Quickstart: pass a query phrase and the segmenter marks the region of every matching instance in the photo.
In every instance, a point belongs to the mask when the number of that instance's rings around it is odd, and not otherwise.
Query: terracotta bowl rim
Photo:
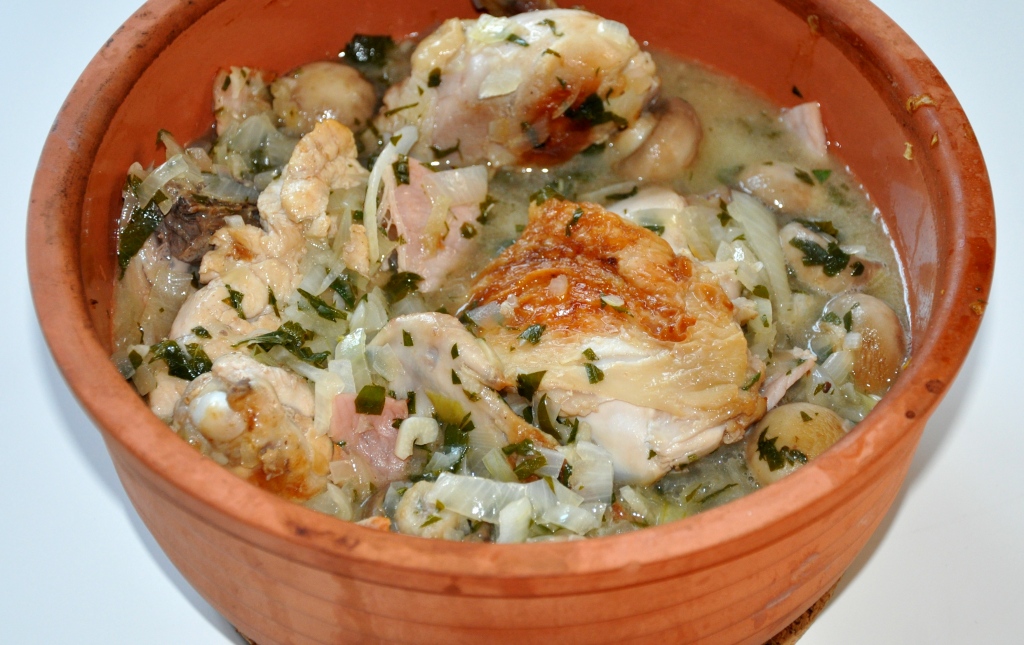
[[[768,529],[782,536],[798,525],[801,512],[812,506],[821,513],[843,502],[842,485],[853,475],[835,470],[844,459],[870,465],[901,444],[909,417],[921,422],[929,416],[964,361],[982,316],[963,316],[965,307],[986,301],[994,262],[995,224],[991,191],[978,143],[959,105],[935,68],[914,42],[879,9],[864,0],[775,0],[797,15],[819,15],[823,36],[837,41],[854,36],[862,55],[907,87],[920,86],[921,80],[950,93],[946,109],[934,112],[934,126],[957,153],[938,154],[927,173],[938,177],[939,187],[929,191],[934,210],[948,209],[950,240],[982,239],[990,244],[962,244],[941,269],[936,290],[945,289],[944,299],[935,301],[929,328],[917,342],[918,352],[894,387],[869,418],[825,455],[785,480],[732,503],[688,519],[624,535],[584,541],[522,545],[463,544],[382,533],[331,518],[277,498],[234,477],[169,432],[114,369],[91,324],[79,269],[78,235],[58,234],[62,227],[78,231],[86,179],[110,118],[148,64],[183,31],[179,12],[188,12],[190,25],[225,0],[150,0],[123,24],[83,72],[57,118],[45,145],[33,187],[28,226],[28,265],[33,297],[45,338],[70,387],[109,441],[120,443],[162,486],[168,498],[191,499],[189,510],[222,529],[276,550],[289,543],[303,547],[281,554],[285,557],[321,563],[335,559],[369,565],[392,574],[397,569],[449,576],[456,564],[461,577],[520,578],[603,572],[642,565],[649,574],[658,563],[690,556],[705,566],[731,556],[725,547]],[[131,67],[131,78],[119,84],[108,80],[121,65]],[[936,190],[949,190],[957,197],[944,206],[935,202]]]

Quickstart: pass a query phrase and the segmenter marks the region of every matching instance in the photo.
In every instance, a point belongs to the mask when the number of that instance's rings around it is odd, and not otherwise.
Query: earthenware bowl
[[[182,140],[202,134],[211,122],[209,84],[219,66],[240,64],[282,71],[307,60],[334,57],[355,32],[401,35],[430,29],[445,17],[474,15],[467,0],[357,2],[345,0],[154,0],[145,5],[104,45],[69,95],[45,146],[32,192],[28,245],[33,296],[45,336],[69,385],[100,428],[126,490],[156,540],[195,588],[245,634],[261,645],[389,640],[411,642],[672,642],[761,643],[798,615],[835,582],[875,529],[896,495],[926,421],[965,359],[985,307],[994,257],[994,219],[990,189],[979,147],[955,97],[927,58],[899,28],[869,2],[846,0],[621,1],[590,0],[587,8],[626,23],[639,41],[705,62],[754,86],[778,104],[820,100],[835,152],[855,170],[880,209],[901,253],[908,284],[913,338],[910,364],[874,413],[829,452],[782,482],[697,517],[623,536],[588,541],[507,546],[451,543],[377,532],[312,512],[249,486],[189,447],[160,422],[109,362],[111,289],[114,278],[114,223],[127,166],[156,159],[155,132],[166,127]]]

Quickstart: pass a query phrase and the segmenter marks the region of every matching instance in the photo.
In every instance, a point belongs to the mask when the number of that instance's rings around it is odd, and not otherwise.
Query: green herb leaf
[[[358,414],[371,415],[380,415],[383,411],[385,403],[386,392],[383,386],[369,384],[362,387],[356,397],[355,402],[355,409]]]
[[[532,401],[535,394],[541,383],[546,371],[540,371],[532,373],[517,375],[517,392],[524,398]]]
[[[604,372],[594,364],[590,363],[585,363],[584,366],[590,384],[595,384],[604,380]]]
[[[591,361],[596,361],[600,359],[593,349],[588,347],[582,353],[587,359]]]
[[[856,261],[852,266],[852,269],[850,275],[853,277],[857,277],[863,274],[865,269],[865,265],[860,261]]]
[[[728,490],[738,485],[734,482],[726,485],[722,488],[712,492],[698,500],[696,503],[703,504],[717,497]]]
[[[761,372],[757,372],[745,383],[739,388],[744,391],[749,391],[753,386],[757,384],[761,377]]]
[[[438,86],[441,84],[441,80],[442,72],[440,68],[435,68],[431,70],[428,76],[428,81],[427,83],[428,87],[433,88]]]
[[[510,34],[506,37],[506,41],[522,47],[528,47],[529,43],[521,37],[515,34]]]
[[[518,479],[522,481],[533,475],[538,469],[546,465],[547,461],[543,454],[536,450],[532,441],[528,439],[517,443],[508,445],[502,448],[505,455],[516,457],[516,464],[513,469]]]
[[[564,460],[556,480],[564,486],[569,487],[571,477],[573,470],[568,460]]]
[[[232,307],[237,313],[240,318],[244,320],[246,319],[242,306],[242,302],[244,298],[244,294],[234,289],[229,285],[225,284],[225,286],[228,292],[228,297],[222,300],[222,302]]]
[[[133,368],[134,369],[138,369],[142,365],[143,361],[143,357],[135,350],[131,350],[128,355],[129,361]]]
[[[526,328],[518,337],[520,339],[534,345],[538,344],[546,327],[545,325],[537,324],[533,324]]]
[[[320,317],[333,322],[339,319],[346,319],[347,315],[342,311],[337,309],[318,297],[300,288],[296,290],[309,304]]]
[[[440,521],[441,517],[437,515],[431,515],[421,524],[421,528],[426,527]]]
[[[580,154],[587,156],[597,155],[603,152],[606,147],[606,143],[594,143],[589,146],[583,150]]]
[[[408,331],[403,329],[402,332],[403,342],[403,346],[410,347],[414,346],[413,339],[411,335]]]
[[[392,275],[382,289],[385,295],[391,303],[399,301],[410,293],[414,292],[418,290],[418,283],[422,281],[422,277],[414,273],[408,272],[399,272]]]
[[[342,274],[333,280],[329,287],[332,290],[338,295],[345,304],[347,309],[351,310],[355,307],[357,299],[355,290],[348,275]]]
[[[456,343],[452,345],[450,353],[452,359],[458,358],[460,354],[457,343]]]
[[[406,400],[408,413],[412,415],[416,413],[416,391],[408,391]]]
[[[800,411],[800,415],[803,422],[810,422],[812,419],[812,417],[804,411]]]
[[[471,239],[475,237],[478,232],[476,228],[472,224],[468,222],[464,222],[460,227],[460,233],[463,238],[467,239]]]
[[[187,380],[193,380],[202,374],[208,372],[212,369],[212,362],[199,344],[194,343],[186,344],[183,349],[175,340],[165,340],[151,347],[150,352],[150,361],[163,360],[167,366],[170,375]]]
[[[451,371],[451,378],[452,384],[459,385],[462,383],[461,379],[458,375],[456,371],[453,368]]]
[[[830,311],[825,313],[822,317],[822,321],[834,325],[839,326],[843,324],[842,319],[834,312]]]
[[[831,236],[838,239],[839,235],[839,231],[830,220],[813,220],[798,218],[795,221],[814,231]]]
[[[644,224],[643,227],[659,236],[662,236],[665,230],[665,226],[656,224]]]
[[[800,250],[804,255],[801,262],[806,266],[821,266],[826,276],[832,277],[837,275],[848,266],[851,257],[842,250],[836,242],[829,242],[827,250],[811,240],[795,237],[788,241],[790,245]]]
[[[441,148],[431,145],[429,147],[433,154],[436,161],[454,153],[460,152],[461,140],[459,139],[456,144],[448,148]]]
[[[797,179],[805,184],[813,186],[815,182],[813,178],[810,174],[803,170],[798,168],[794,168],[794,173]]]
[[[818,182],[823,184],[827,181],[830,176],[832,172],[830,169],[813,169],[812,172],[814,176],[818,181]]]
[[[550,28],[554,36],[559,37],[564,36],[564,33],[560,33],[557,29],[557,25],[554,20],[550,19],[544,19],[538,24],[546,26]]]
[[[537,409],[537,423],[540,430],[553,437],[560,442],[561,438],[554,426],[552,422],[547,402],[548,399],[547,394],[543,394],[538,402]]]
[[[802,464],[806,464],[808,460],[807,456],[801,451],[784,446],[780,449],[775,446],[778,437],[772,437],[770,440],[765,436],[769,428],[765,427],[759,435],[757,445],[757,450],[759,454],[759,459],[764,461],[768,464],[770,471],[776,471],[788,465]]]
[[[407,155],[399,155],[397,160],[392,165],[396,180],[399,185],[410,183],[410,179],[409,160]]]
[[[542,55],[552,55],[558,58],[562,58],[561,56],[558,52],[551,49],[550,48],[546,48],[542,53]]]
[[[853,320],[852,313],[852,308],[843,316],[843,325],[847,332],[850,332],[852,329]]]
[[[540,205],[552,198],[565,199],[564,195],[562,195],[554,184],[550,183],[530,195],[530,199],[535,205]]]
[[[656,457],[657,456],[657,452],[652,449],[649,449],[649,453],[647,459],[650,460]]]
[[[581,208],[577,207],[569,221],[566,225],[565,232],[565,237],[571,237],[573,227],[577,225],[584,213]]]
[[[384,117],[389,117],[402,111],[413,108],[418,106],[418,101],[413,103],[407,104],[393,108],[384,112]]]
[[[605,109],[604,102],[597,93],[591,93],[579,104],[566,110],[564,114],[569,119],[587,124],[592,127],[609,122],[613,122],[620,131],[626,129],[629,125],[626,119]]]
[[[212,338],[210,332],[201,326],[196,326],[191,329],[193,334],[200,338],[208,339]]]
[[[137,206],[133,209],[128,222],[119,232],[117,255],[121,278],[123,276],[131,260],[138,252],[163,220],[164,214],[153,199],[144,208]]]
[[[770,299],[770,293],[765,285],[755,285],[754,289],[752,290],[752,294],[755,296],[766,299]]]
[[[485,200],[479,204],[480,215],[475,219],[478,223],[485,225],[492,214],[493,207],[498,203],[491,195],[487,195]]]

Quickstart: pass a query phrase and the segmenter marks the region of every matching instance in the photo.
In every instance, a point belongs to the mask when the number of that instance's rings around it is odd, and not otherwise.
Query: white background
[[[1020,349],[1024,255],[1017,247],[1024,238],[1021,151],[1024,135],[1024,3],[994,0],[880,0],[880,4],[932,58],[962,102],[982,144],[994,187],[1000,244],[994,288],[982,329],[963,371],[928,426],[900,496],[879,529],[847,573],[834,600],[801,643],[808,645],[911,643],[1024,643],[1024,433],[1020,408],[1024,375]],[[0,59],[4,63],[0,121],[0,307],[0,376],[3,422],[0,432],[4,489],[0,496],[0,643],[242,643],[229,625],[192,590],[159,550],[124,495],[98,433],[67,390],[38,331],[27,284],[24,253],[25,215],[33,173],[45,136],[67,92],[95,52],[136,7],[136,0],[106,0],[100,2],[4,0],[0,5]]]

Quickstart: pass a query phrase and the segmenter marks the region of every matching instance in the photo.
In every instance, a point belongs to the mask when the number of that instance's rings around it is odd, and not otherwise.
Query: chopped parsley
[[[805,184],[813,186],[815,183],[814,178],[807,172],[799,168],[795,168],[794,173],[797,179]]]
[[[788,465],[806,464],[808,460],[807,456],[801,451],[785,446],[777,448],[775,444],[779,437],[773,437],[768,440],[766,434],[769,428],[767,427],[759,434],[757,445],[757,450],[759,454],[759,459],[765,461],[768,465],[770,471],[776,471]]]
[[[510,34],[506,37],[506,41],[522,47],[528,47],[529,43],[521,37],[515,34]]]
[[[832,277],[837,275],[848,266],[851,256],[843,251],[836,242],[829,242],[826,249],[811,240],[795,237],[788,241],[790,245],[800,250],[804,255],[801,262],[806,266],[821,266],[826,276]]]
[[[435,160],[442,159],[452,154],[460,152],[461,142],[459,138],[453,146],[446,148],[441,148],[431,145],[429,147],[433,154]]]
[[[397,160],[392,165],[396,181],[400,185],[410,183],[410,177],[409,160],[407,155],[399,155]]]
[[[624,130],[629,126],[628,121],[622,117],[605,109],[604,102],[597,93],[592,93],[583,100],[580,104],[565,111],[565,116],[572,120],[589,124],[591,127],[610,122],[614,123],[619,130]]]
[[[577,207],[569,221],[566,225],[565,232],[565,237],[571,237],[573,228],[577,225],[582,216],[583,216],[584,212],[581,208]]]
[[[521,374],[517,375],[517,391],[519,395],[528,400],[532,400],[541,383],[546,371],[539,371],[528,374]]]
[[[451,346],[450,354],[452,359],[458,358],[460,355],[457,342]]]
[[[596,361],[600,359],[593,349],[588,347],[582,353],[587,359],[591,361]]]
[[[536,450],[531,440],[527,439],[520,442],[508,445],[502,448],[503,453],[508,456],[514,456],[516,460],[516,464],[513,469],[518,479],[522,481],[530,477],[539,469],[546,465],[547,461],[543,454]]]
[[[819,183],[823,184],[827,181],[830,176],[832,172],[830,169],[813,169],[812,173]]]
[[[197,326],[191,329],[193,334],[200,338],[209,339],[211,338],[211,334],[208,330],[201,326]]]
[[[386,392],[383,386],[369,384],[362,387],[356,397],[355,402],[355,409],[357,414],[372,415],[381,415],[385,404]]]
[[[245,320],[246,318],[242,306],[242,302],[244,298],[244,294],[234,289],[230,285],[224,284],[229,296],[221,301],[233,308],[241,319]]]
[[[757,384],[761,377],[761,372],[756,372],[747,382],[742,385],[740,389],[744,391],[749,391],[753,386]]]
[[[403,329],[402,332],[403,342],[403,346],[410,347],[414,346],[413,339],[411,335],[408,331]]]
[[[315,333],[305,329],[298,323],[291,320],[282,324],[277,330],[237,342],[233,347],[244,345],[248,347],[257,346],[264,351],[268,351],[273,346],[281,346],[301,360],[322,369],[326,368],[331,355],[330,351],[314,352],[304,344],[315,337]]]
[[[433,68],[429,74],[427,83],[428,87],[433,88],[438,86],[441,84],[441,80],[442,72],[440,68]]]
[[[174,340],[164,340],[150,348],[150,363],[159,360],[163,360],[167,366],[170,375],[179,378],[191,381],[212,369],[212,362],[199,344],[195,343],[186,344],[184,348]]]
[[[409,294],[418,290],[418,283],[422,281],[422,277],[414,273],[408,272],[397,272],[390,277],[388,281],[382,288],[383,292],[390,302],[397,302]]]
[[[534,345],[539,344],[542,335],[546,328],[546,326],[541,324],[533,324],[526,328],[518,337],[520,339]]]
[[[605,199],[612,201],[620,201],[634,196],[638,193],[639,189],[637,185],[634,185],[632,189],[626,192],[622,193],[616,193],[607,195]]]
[[[604,380],[604,373],[602,370],[592,363],[585,363],[584,368],[586,372],[588,380],[590,384],[596,384]]]
[[[463,238],[467,239],[471,239],[475,237],[478,233],[478,231],[474,225],[468,222],[464,222],[460,227],[460,233]]]
[[[770,299],[770,293],[765,285],[755,285],[754,289],[751,291],[754,296],[766,299]]]
[[[346,319],[347,315],[342,311],[335,308],[319,297],[300,288],[296,290],[308,303],[320,317],[335,323],[339,319]]]
[[[347,309],[351,310],[355,307],[357,298],[351,280],[347,274],[342,274],[333,280],[329,287],[332,290],[338,295],[345,304]]]

